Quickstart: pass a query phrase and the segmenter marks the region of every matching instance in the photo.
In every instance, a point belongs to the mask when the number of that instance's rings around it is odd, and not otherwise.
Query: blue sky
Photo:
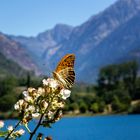
[[[84,22],[89,18],[94,15],[103,10],[118,0],[1,0],[0,7],[0,31],[4,33],[16,35],[34,36],[41,32],[42,32],[53,27],[58,23],[62,23],[74,26],[79,25]]]

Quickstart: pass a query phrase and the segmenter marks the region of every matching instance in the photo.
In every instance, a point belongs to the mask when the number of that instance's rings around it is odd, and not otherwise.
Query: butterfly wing
[[[55,70],[55,72],[57,72],[61,71],[61,70],[66,68],[69,67],[73,68],[74,67],[75,55],[73,54],[68,54],[64,56],[58,64]]]
[[[58,72],[59,73],[53,72],[54,77],[61,83],[59,84],[61,84],[66,88],[71,88],[73,86],[75,78],[75,73],[73,68],[69,67],[66,68],[61,70]]]
[[[71,88],[74,82],[75,78],[74,66],[75,56],[74,54],[68,54],[61,59],[63,60],[61,60],[56,68],[56,69],[53,73],[54,78],[58,80],[65,88]]]

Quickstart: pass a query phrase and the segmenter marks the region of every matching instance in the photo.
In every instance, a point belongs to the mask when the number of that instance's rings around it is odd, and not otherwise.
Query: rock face
[[[76,56],[76,69],[77,81],[91,82],[95,81],[100,68],[108,64],[117,63],[121,61],[125,61],[133,59],[138,59],[140,56],[140,26],[139,28],[140,22],[140,0],[118,0],[117,2],[98,14],[91,17],[89,20],[77,27],[72,27],[67,25],[59,24],[52,29],[40,34],[35,37],[29,37],[31,38],[21,36],[19,37],[14,36],[10,36],[11,39],[16,41],[23,45],[26,50],[30,53],[32,57],[39,67],[47,71],[46,68],[42,67],[42,64],[45,63],[47,67],[51,68],[52,71],[57,64],[58,60],[63,56],[68,53],[74,53]]]
[[[26,51],[22,46],[21,44],[13,40],[12,40],[7,36],[1,33],[0,34],[0,53],[2,54],[8,59],[15,62],[16,63],[21,67],[26,70],[33,71],[37,72],[35,73],[38,74],[39,70],[36,65],[33,61],[29,55],[28,51],[27,53]]]

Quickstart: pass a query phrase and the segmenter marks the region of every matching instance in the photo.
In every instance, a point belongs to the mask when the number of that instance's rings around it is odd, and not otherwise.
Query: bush
[[[100,101],[99,104],[99,111],[100,113],[104,111],[105,107],[105,102],[104,101]]]
[[[17,84],[17,80],[13,77],[8,77],[4,79],[1,79],[0,82],[0,95],[1,97],[7,94],[13,94],[13,90],[16,86]]]
[[[3,96],[0,100],[0,111],[1,111],[5,112],[10,110],[14,107],[13,106],[16,102],[16,98],[12,95],[8,94],[10,95],[7,95]]]
[[[17,85],[17,79],[13,77],[7,77],[5,78],[0,80],[0,98],[1,96],[0,101],[0,111],[7,111],[11,109],[16,101],[17,97],[13,95],[15,95],[15,89]]]
[[[73,103],[69,105],[68,110],[70,111],[74,111],[79,109],[79,107],[77,103]]]
[[[79,106],[79,109],[81,113],[85,113],[87,111],[88,107],[85,102],[81,102]]]
[[[99,111],[99,104],[97,103],[93,103],[91,106],[90,110],[94,113],[98,113]]]
[[[113,110],[116,112],[118,112],[127,111],[130,105],[131,104],[126,103],[125,101],[123,102],[120,100],[118,96],[114,96],[114,99],[111,105]]]

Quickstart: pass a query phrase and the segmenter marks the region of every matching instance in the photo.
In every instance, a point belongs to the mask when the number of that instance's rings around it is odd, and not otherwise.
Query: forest
[[[130,62],[126,62],[119,64],[114,64],[106,66],[101,68],[99,72],[98,78],[95,84],[77,83],[76,83],[72,89],[72,92],[70,98],[68,99],[64,109],[64,114],[70,116],[81,115],[85,115],[108,114],[116,114],[121,113],[128,114],[136,114],[140,113],[140,85],[139,66],[137,62],[135,61],[128,61]],[[16,102],[19,98],[22,98],[22,91],[27,89],[29,87],[37,87],[41,86],[43,77],[38,78],[27,72],[26,76],[21,77],[23,76],[18,77],[12,76],[11,75],[3,77],[0,80],[0,106],[1,118],[3,117],[4,118],[9,115],[11,117],[15,117],[17,113],[12,113],[13,111],[13,107]]]

